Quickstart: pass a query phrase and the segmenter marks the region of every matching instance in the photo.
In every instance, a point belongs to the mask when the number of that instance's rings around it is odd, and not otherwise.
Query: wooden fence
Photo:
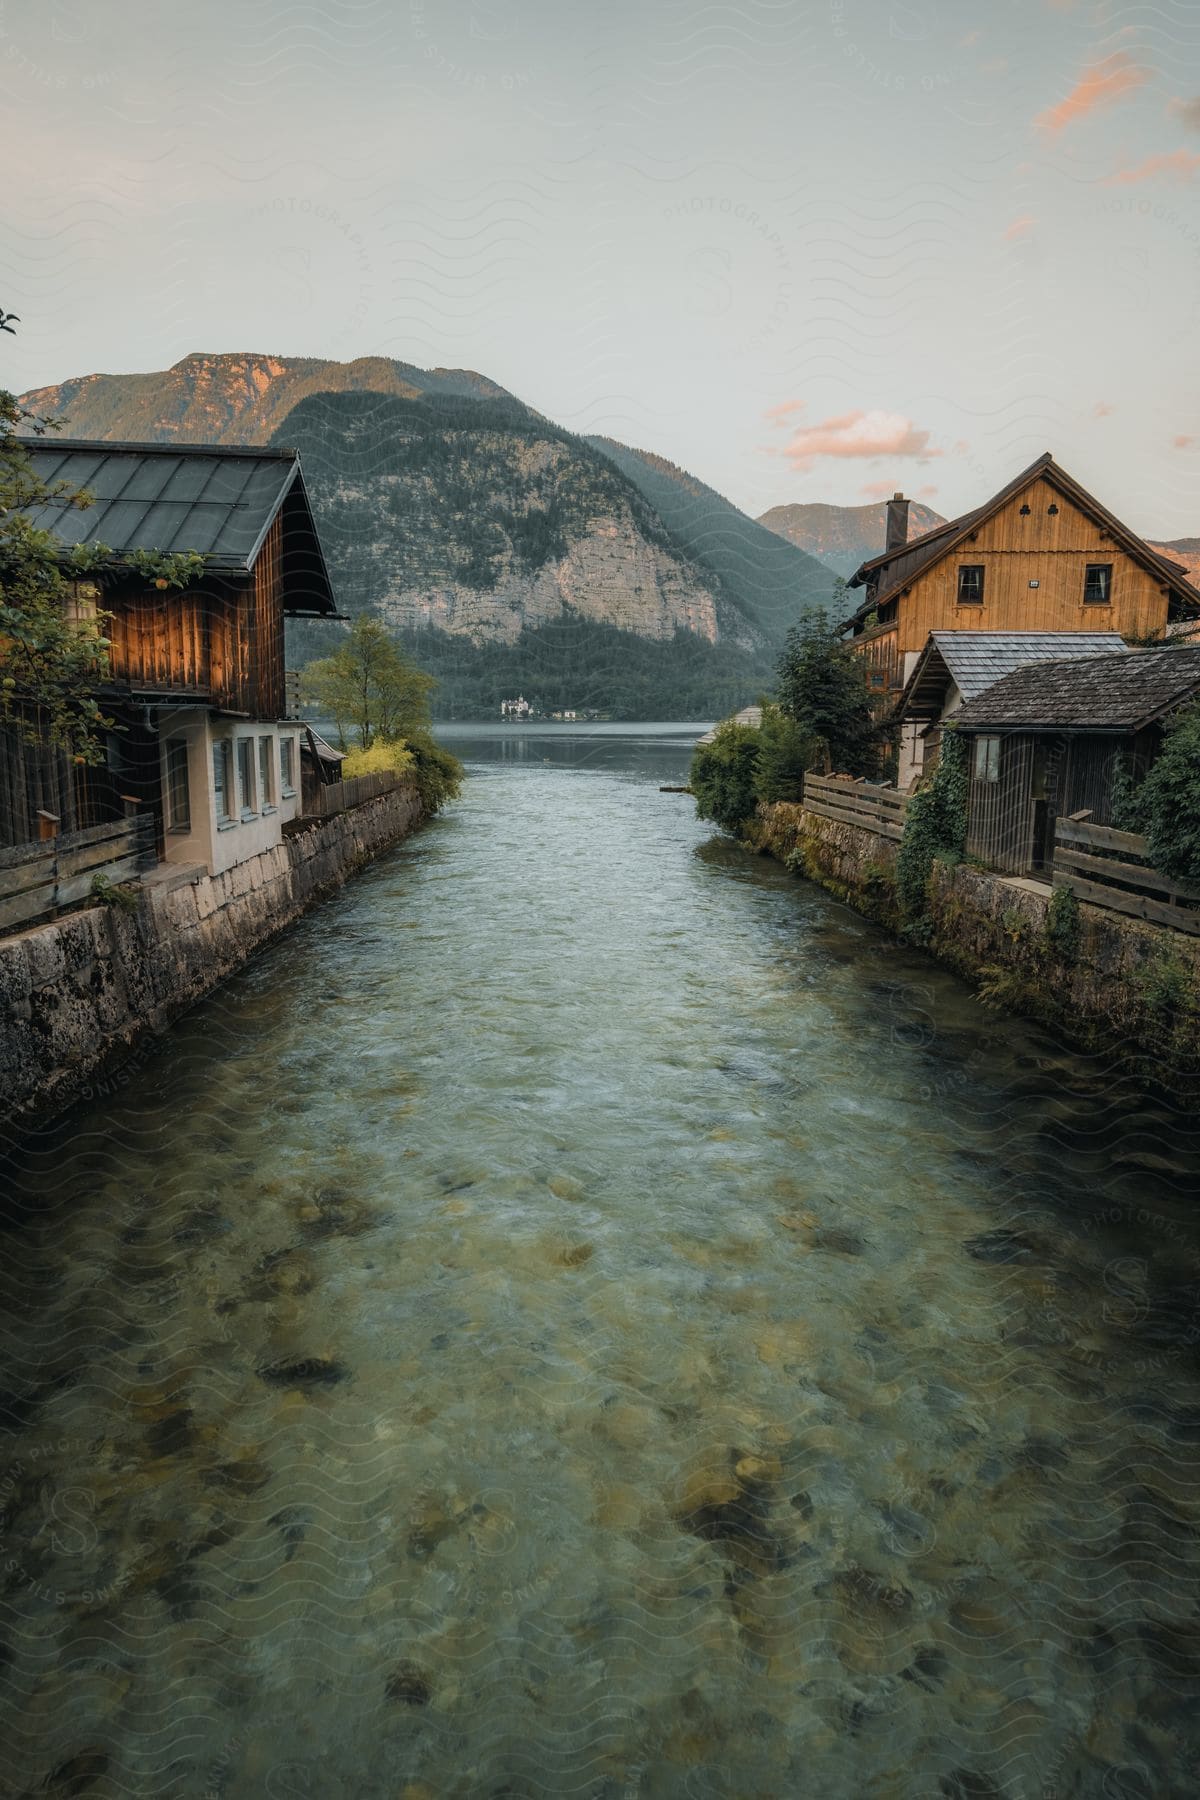
[[[91,827],[40,842],[0,851],[0,931],[13,931],[90,897],[97,876],[113,884],[132,879],[156,862],[154,820],[147,815]]]
[[[396,788],[400,783],[400,777],[394,772],[381,772],[352,777],[317,786],[305,807],[305,818],[327,818],[376,798]]]
[[[804,807],[819,816],[849,824],[896,841],[902,837],[908,797],[897,790],[846,777],[824,776],[809,772],[804,777]]]
[[[1061,818],[1056,821],[1052,885],[1069,888],[1078,899],[1200,936],[1200,890],[1180,883],[1158,872],[1148,861],[1144,837],[1105,826]]]

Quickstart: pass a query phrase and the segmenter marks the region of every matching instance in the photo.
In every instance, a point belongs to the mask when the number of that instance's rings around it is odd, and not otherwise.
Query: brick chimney
[[[906,543],[908,538],[909,500],[900,492],[896,492],[893,497],[887,504],[887,515],[885,549],[889,551]]]

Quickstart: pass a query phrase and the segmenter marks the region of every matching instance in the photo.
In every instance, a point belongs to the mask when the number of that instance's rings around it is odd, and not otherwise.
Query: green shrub
[[[103,904],[122,912],[133,913],[137,911],[139,902],[137,888],[132,885],[114,885],[109,878],[100,873],[92,877],[90,888],[91,896]]]
[[[901,910],[912,936],[927,940],[931,929],[929,914],[929,886],[934,860],[961,862],[965,842],[967,813],[968,761],[966,742],[952,726],[944,730],[938,764],[932,776],[909,798],[897,862],[897,888]]]
[[[1046,948],[1061,960],[1067,962],[1074,961],[1078,954],[1080,939],[1080,912],[1077,898],[1068,887],[1054,888],[1047,910],[1043,934]]]
[[[1195,1012],[1200,1001],[1194,971],[1167,948],[1159,945],[1155,955],[1136,972],[1135,978],[1143,993],[1148,1008],[1160,1018],[1171,1017],[1185,1018]]]
[[[760,736],[757,728],[729,720],[719,725],[712,743],[698,745],[693,754],[689,775],[689,785],[695,797],[697,817],[710,820],[733,834],[754,814],[758,797],[756,783]]]
[[[1122,817],[1131,821],[1130,828],[1145,834],[1149,859],[1164,874],[1187,883],[1200,882],[1200,704],[1192,704],[1177,714],[1168,727],[1162,752],[1128,803],[1122,807]]]
[[[368,750],[357,746],[348,752],[342,764],[342,773],[345,778],[374,773],[407,773],[414,768],[414,757],[401,739],[391,740],[377,740]]]
[[[455,756],[437,743],[427,730],[410,730],[405,739],[405,748],[412,760],[412,769],[426,812],[435,814],[442,805],[458,796],[465,776],[463,765]]]
[[[813,767],[818,755],[818,745],[812,734],[772,705],[764,705],[761,729],[758,735],[754,789],[757,800],[767,803],[802,801],[804,772]]]

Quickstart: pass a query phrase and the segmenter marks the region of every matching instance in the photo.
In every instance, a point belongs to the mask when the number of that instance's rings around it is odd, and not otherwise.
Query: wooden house
[[[907,680],[892,715],[900,727],[900,754],[896,786],[906,790],[914,779],[935,764],[943,723],[1001,678],[1019,668],[1050,660],[1095,658],[1103,655],[1132,653],[1117,632],[994,632],[957,631],[932,631]]]
[[[1114,792],[1123,771],[1137,779],[1152,765],[1161,745],[1164,725],[1177,710],[1200,697],[1200,648],[1182,644],[1090,659],[1041,662],[1006,675],[960,709],[954,724],[967,738],[969,773],[967,852],[992,867],[1016,875],[1044,876],[1053,864],[1056,821],[1084,812],[1097,827],[1113,824]]]
[[[66,550],[79,542],[102,544],[108,552],[92,579],[73,583],[73,604],[80,617],[101,610],[112,649],[94,690],[112,724],[101,766],[71,769],[62,756],[30,749],[13,730],[0,732],[0,843],[20,844],[51,828],[65,834],[134,814],[151,819],[159,859],[204,867],[213,875],[280,841],[282,824],[299,810],[302,736],[285,683],[284,618],[336,616],[336,604],[297,456],[290,450],[47,440],[29,446],[34,470],[45,482],[91,493],[94,504],[82,511],[52,500],[33,511],[34,523],[53,532]],[[138,551],[202,554],[204,571],[182,591],[137,571],[130,560]]]
[[[1200,592],[1190,583],[1185,569],[1153,550],[1062,469],[1048,451],[978,508],[909,542],[907,500],[899,493],[889,502],[886,550],[861,564],[848,585],[865,590],[861,605],[842,627],[853,649],[864,657],[878,716],[888,717],[934,632],[1112,632],[1127,638],[1165,637],[1171,628],[1200,617]],[[912,722],[901,731],[901,760],[911,766],[915,759],[915,727]]]

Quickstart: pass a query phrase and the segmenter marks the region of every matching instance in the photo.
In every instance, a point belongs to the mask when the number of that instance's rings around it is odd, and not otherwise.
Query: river
[[[12,1793],[381,1800],[570,1795],[581,1800],[1192,1795],[1200,1784],[1200,1625],[1197,1126],[1026,1023],[981,1008],[964,985],[803,881],[715,836],[678,793],[697,727],[446,729],[471,771],[464,799],[302,922],[74,1114],[8,1162],[1,1300],[5,1443],[0,1738]]]

